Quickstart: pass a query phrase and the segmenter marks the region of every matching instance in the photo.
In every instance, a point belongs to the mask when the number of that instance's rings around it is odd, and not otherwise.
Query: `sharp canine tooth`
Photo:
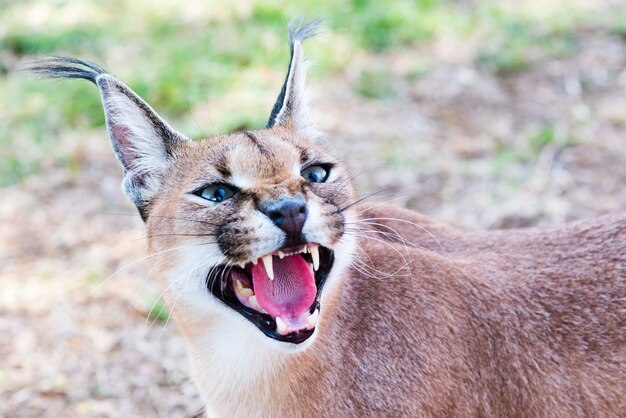
[[[286,256],[285,255],[282,251],[278,251],[279,258],[282,259]]]
[[[274,274],[273,270],[272,257],[271,255],[268,255],[261,258],[264,264],[267,274],[270,279],[270,280],[274,280]]]
[[[283,335],[285,334],[287,330],[287,326],[286,325],[280,317],[276,317],[276,322],[277,330],[279,333],[279,334]]]
[[[248,301],[253,308],[259,311],[263,311],[262,307],[259,304],[256,298],[256,295],[253,295],[248,298]]]
[[[307,323],[311,326],[315,326],[319,316],[319,311],[317,308],[314,312],[307,317]]]
[[[319,268],[319,250],[317,245],[311,245],[309,248],[309,252],[310,252],[313,263],[313,267],[316,272]]]

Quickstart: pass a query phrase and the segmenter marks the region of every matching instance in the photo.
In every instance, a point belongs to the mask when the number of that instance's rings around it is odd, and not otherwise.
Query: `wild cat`
[[[290,28],[291,56],[288,73],[265,128],[192,141],[169,126],[156,112],[127,86],[93,63],[73,58],[56,57],[36,62],[30,70],[49,77],[86,79],[96,84],[101,94],[109,136],[124,173],[123,188],[145,221],[148,247],[165,288],[168,305],[187,344],[193,377],[204,399],[208,416],[239,417],[440,417],[532,417],[625,416],[626,214],[616,214],[550,229],[465,232],[391,205],[365,205],[354,198],[350,177],[343,163],[327,149],[330,140],[318,132],[308,118],[302,42],[315,33],[315,22]]]

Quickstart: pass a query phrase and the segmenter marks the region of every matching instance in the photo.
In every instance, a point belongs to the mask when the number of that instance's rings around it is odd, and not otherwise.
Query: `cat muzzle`
[[[285,247],[252,261],[235,266],[230,265],[214,268],[207,279],[207,287],[212,294],[251,322],[267,336],[276,340],[298,344],[308,339],[314,332],[320,312],[320,298],[322,290],[334,263],[334,254],[332,250],[314,243],[292,247]]]

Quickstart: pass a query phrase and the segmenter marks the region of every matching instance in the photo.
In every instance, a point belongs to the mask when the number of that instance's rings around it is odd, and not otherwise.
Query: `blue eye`
[[[310,166],[301,171],[301,175],[308,181],[312,183],[322,183],[326,181],[329,175],[330,167],[326,166],[326,167],[319,165],[313,165],[315,166]]]
[[[224,201],[230,198],[234,195],[235,191],[230,186],[223,184],[214,184],[207,187],[203,189],[198,193],[201,197],[210,201],[219,203]]]

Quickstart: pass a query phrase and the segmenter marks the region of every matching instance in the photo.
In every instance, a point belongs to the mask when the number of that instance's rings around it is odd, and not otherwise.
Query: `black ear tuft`
[[[317,19],[306,22],[302,16],[290,22],[288,29],[290,43],[291,47],[297,41],[301,42],[320,33],[322,29],[323,20]]]
[[[106,70],[94,63],[89,61],[71,57],[55,56],[51,56],[33,62],[26,66],[23,70],[48,78],[76,78],[85,79],[95,84],[98,76],[108,74]]]
[[[151,201],[158,195],[165,178],[176,159],[175,149],[188,139],[175,131],[142,99],[126,85],[109,74],[101,67],[88,61],[67,57],[51,57],[31,63],[25,70],[49,78],[76,78],[89,80],[99,88],[104,110],[108,132],[113,148],[124,171],[123,189],[137,207],[145,221]]]
[[[274,105],[269,119],[265,128],[270,128],[276,125],[289,125],[298,128],[304,128],[307,123],[306,119],[307,111],[304,96],[304,85],[306,74],[305,64],[303,58],[301,45],[303,41],[319,33],[322,21],[320,20],[313,20],[305,23],[303,18],[298,18],[291,22],[288,29],[291,55],[287,75],[278,97]]]

